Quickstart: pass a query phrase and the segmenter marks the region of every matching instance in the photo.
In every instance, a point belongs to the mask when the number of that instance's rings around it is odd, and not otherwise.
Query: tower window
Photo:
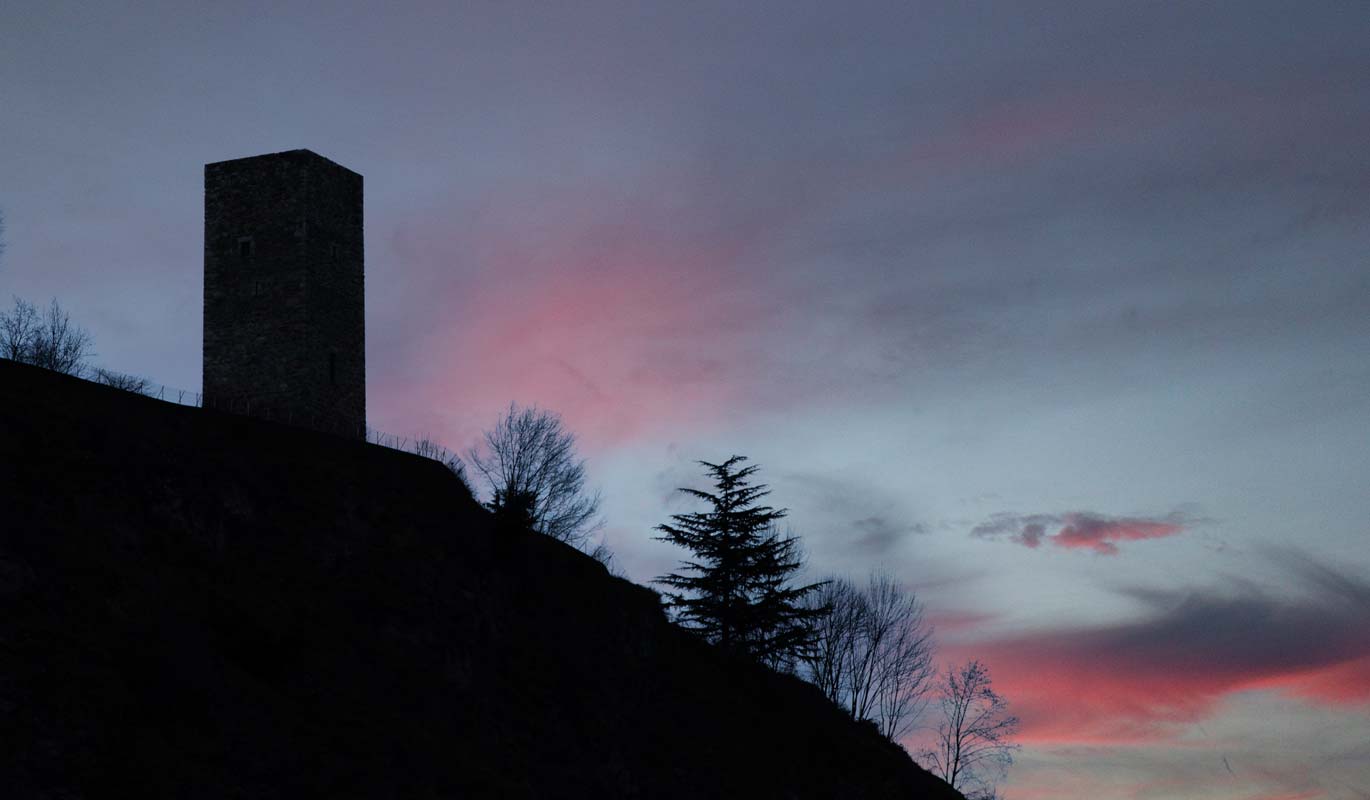
[[[331,261],[336,262],[340,259],[340,246],[335,242],[330,244],[330,257]]]
[[[336,353],[329,353],[329,380],[330,384],[336,386],[337,384],[337,358]]]
[[[241,259],[246,259],[252,256],[253,252],[253,241],[252,237],[241,237],[238,241],[238,254]]]

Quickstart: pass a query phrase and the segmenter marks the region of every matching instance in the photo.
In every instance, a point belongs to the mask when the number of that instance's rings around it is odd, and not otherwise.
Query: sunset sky
[[[643,582],[672,568],[682,553],[651,539],[653,525],[690,506],[671,490],[701,480],[694,460],[750,455],[806,546],[815,574],[889,571],[926,602],[945,660],[981,657],[1023,721],[1020,756],[1003,787],[1007,799],[1357,800],[1370,797],[1370,13],[1366,2],[800,2],[255,4],[5,2],[0,8],[0,209],[5,221],[0,297],[58,298],[94,336],[99,364],[195,390],[200,384],[203,163],[305,147],[366,175],[369,411],[372,426],[465,447],[512,401],[558,410],[580,438],[592,482],[604,490],[607,539],[629,577]]]

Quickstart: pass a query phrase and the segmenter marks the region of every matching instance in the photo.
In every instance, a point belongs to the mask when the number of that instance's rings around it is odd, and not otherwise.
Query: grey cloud
[[[783,499],[804,516],[794,521],[797,529],[813,542],[841,543],[840,548],[847,553],[854,552],[867,559],[880,559],[894,552],[911,536],[930,533],[931,527],[917,518],[897,495],[873,487],[868,483],[813,473],[786,472],[777,475],[775,485],[778,499],[783,492]]]
[[[1045,541],[1064,548],[1089,549],[1101,555],[1117,555],[1120,542],[1160,538],[1175,535],[1200,523],[1203,519],[1184,511],[1175,511],[1162,516],[1148,516],[1140,515],[1116,516],[1087,511],[1073,511],[1060,514],[1025,514],[999,513],[972,528],[970,536],[988,539],[1003,538],[1030,548],[1037,548]]]
[[[1296,591],[1276,593],[1248,581],[1233,582],[1227,589],[1200,591],[1151,591],[1135,589],[1125,592],[1143,601],[1153,612],[1142,621],[1087,633],[1064,634],[1064,638],[1086,646],[1096,657],[1110,651],[1112,662],[1135,660],[1139,668],[1156,675],[1197,663],[1219,675],[1245,675],[1267,673],[1294,675],[1301,669],[1325,667],[1370,656],[1370,629],[1370,582],[1294,551],[1276,551],[1272,559],[1291,580],[1280,582]]]
[[[926,534],[929,530],[928,526],[922,523],[898,523],[883,516],[870,516],[852,521],[852,528],[861,534],[852,540],[852,545],[863,553],[873,557],[880,557],[892,551],[909,535]]]
[[[1019,532],[1015,535],[1015,539],[1030,548],[1035,548],[1039,546],[1046,531],[1045,525],[1040,523],[1026,523]]]

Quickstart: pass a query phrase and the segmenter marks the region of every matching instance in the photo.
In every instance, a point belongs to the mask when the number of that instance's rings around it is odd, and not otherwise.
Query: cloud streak
[[[1057,547],[1090,550],[1100,555],[1118,555],[1119,543],[1172,537],[1195,525],[1197,521],[1179,511],[1160,517],[1127,516],[1118,517],[1083,511],[1060,514],[1037,514],[1025,515],[1006,513],[996,514],[989,520],[974,527],[970,534],[975,537],[989,539],[1004,539],[1034,549],[1047,542]]]
[[[1221,699],[1236,692],[1266,690],[1333,707],[1370,701],[1370,583],[1297,554],[1283,552],[1275,557],[1292,592],[1278,593],[1249,582],[1235,581],[1223,588],[1189,592],[1133,590],[1124,593],[1143,604],[1146,611],[1138,618],[1110,625],[1055,628],[953,645],[953,655],[975,655],[996,666],[996,681],[1014,703],[1024,722],[1023,739],[1036,742],[1110,742],[1163,740],[1212,715]]]

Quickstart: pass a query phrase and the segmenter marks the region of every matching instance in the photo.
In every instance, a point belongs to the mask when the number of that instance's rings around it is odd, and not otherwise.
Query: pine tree
[[[712,505],[709,511],[672,515],[672,523],[656,526],[663,535],[655,538],[687,548],[695,559],[682,562],[683,572],[660,577],[655,581],[671,589],[665,593],[679,623],[727,652],[779,667],[788,665],[812,644],[811,620],[826,610],[804,608],[803,597],[821,585],[790,586],[791,576],[803,566],[798,539],[778,533],[775,525],[788,511],[758,504],[770,491],[765,484],[752,485],[749,479],[759,466],[739,467],[747,458],[734,455],[722,464],[699,462],[714,481],[714,492],[684,488],[680,490]]]

